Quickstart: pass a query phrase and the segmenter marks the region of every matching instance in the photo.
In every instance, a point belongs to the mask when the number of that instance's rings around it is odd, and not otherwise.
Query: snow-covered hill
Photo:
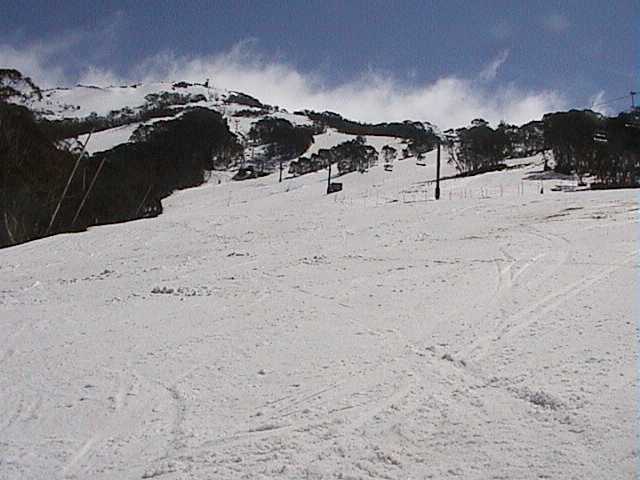
[[[442,182],[442,200],[433,201],[434,153],[420,167],[413,158],[396,162],[392,173],[378,167],[341,177],[343,192],[325,196],[326,171],[277,182],[276,174],[244,182],[226,182],[227,172],[214,173],[210,183],[169,196],[161,217],[55,236],[0,251],[0,479],[20,479],[391,478],[519,478],[633,478],[636,470],[636,329],[634,311],[637,274],[637,197],[633,190],[565,193],[551,190],[560,180],[543,180],[538,157],[522,160],[522,168]],[[454,173],[445,161],[443,175]]]
[[[152,105],[169,104],[169,108],[174,110],[176,116],[181,113],[184,106],[209,108],[221,112],[233,133],[237,134],[246,139],[253,125],[261,119],[268,118],[284,119],[295,126],[313,126],[314,122],[304,113],[292,113],[275,106],[264,105],[259,100],[241,93],[215,88],[207,83],[166,82],[112,87],[100,87],[80,85],[70,88],[57,88],[43,91],[41,96],[35,95],[27,96],[27,100],[15,99],[38,113],[41,117],[52,121],[66,119],[82,120],[92,117],[112,118],[132,117],[137,113],[143,112]],[[126,121],[124,125],[120,125],[95,132],[87,147],[89,153],[104,151],[129,141],[132,133],[141,125],[169,119],[172,115],[141,121]],[[316,153],[321,148],[331,148],[342,142],[354,139],[356,135],[342,133],[330,127],[326,132],[320,134],[315,145],[311,147],[308,154]],[[366,140],[378,149],[387,144],[398,144],[403,138],[365,135]],[[77,137],[80,143],[87,141],[87,134]],[[429,123],[422,123],[427,128],[433,128]]]

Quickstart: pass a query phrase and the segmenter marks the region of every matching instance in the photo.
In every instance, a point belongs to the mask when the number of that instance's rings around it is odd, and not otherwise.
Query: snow
[[[120,144],[128,142],[130,137],[133,133],[142,123],[137,122],[131,124],[93,133],[90,138],[88,134],[79,136],[78,139],[80,143],[84,144],[88,139],[87,148],[87,153],[91,154],[108,150]]]
[[[227,120],[230,130],[246,138],[255,122],[262,118],[269,117],[284,118],[296,126],[310,126],[314,123],[307,116],[281,111],[276,111],[260,115],[260,109],[236,103],[225,103],[230,93],[221,89],[195,84],[184,87],[174,87],[174,83],[160,82],[117,87],[100,87],[79,85],[68,89],[54,89],[46,90],[42,101],[30,100],[27,105],[48,119],[83,118],[93,114],[105,116],[114,111],[119,111],[126,107],[134,111],[138,110],[147,103],[145,97],[150,94],[160,94],[167,92],[185,95],[203,95],[208,99],[189,103],[189,107],[200,107],[211,108],[221,113]],[[94,133],[87,149],[91,153],[107,150],[128,141],[132,133],[141,123],[139,122]],[[236,116],[237,112],[256,111],[258,116]],[[77,140],[82,143],[87,139],[87,133],[78,137]],[[147,123],[169,119],[165,117],[160,119],[156,118]],[[178,112],[183,106],[174,106]],[[181,114],[176,113],[175,118]]]
[[[309,156],[317,152],[321,149],[329,149],[340,144],[357,138],[357,135],[353,135],[340,132],[334,129],[329,129],[324,133],[314,136],[314,142],[304,155]],[[405,145],[403,144],[401,139],[395,137],[375,136],[363,136],[367,144],[373,146],[380,153],[383,146],[388,145],[393,146],[400,154]]]
[[[45,91],[43,101],[34,103],[30,106],[37,110],[49,110],[53,113],[45,116],[52,118],[79,118],[88,116],[93,113],[103,116],[115,111],[128,107],[135,109],[141,107],[146,103],[145,96],[154,93],[166,92],[197,95],[202,94],[207,97],[224,96],[225,92],[219,89],[209,88],[196,84],[186,88],[173,88],[173,83],[149,83],[136,85],[116,87],[100,87],[79,85],[68,89],[53,89]],[[212,98],[212,104],[216,103]]]
[[[275,116],[287,120],[295,126],[312,126],[313,122],[305,115],[295,114],[282,111],[278,111],[280,112],[275,112]]]
[[[142,125],[150,125],[159,122],[181,117],[183,113],[182,111],[173,117],[162,117],[154,118],[146,122],[135,122],[130,124],[117,127],[92,133],[89,139],[89,134],[85,134],[78,136],[78,142],[83,145],[89,140],[86,147],[87,153],[91,154],[112,149],[116,146],[128,142],[131,136],[138,127]]]
[[[344,183],[343,193],[325,196],[326,171],[277,183],[277,175],[243,182],[214,182],[175,194],[164,201],[165,211],[159,218],[93,228],[84,233],[60,235],[0,251],[0,479],[90,478],[94,479],[315,478],[519,478],[633,478],[635,474],[636,363],[635,287],[637,278],[637,193],[633,190],[565,193],[550,190],[556,180],[545,180],[545,194],[539,194],[539,180],[528,180],[541,169],[539,157],[529,167],[442,182],[442,199],[433,201],[434,153],[429,154],[424,168],[411,159],[396,162],[392,173],[379,167],[335,179]],[[453,173],[445,161],[442,175]]]

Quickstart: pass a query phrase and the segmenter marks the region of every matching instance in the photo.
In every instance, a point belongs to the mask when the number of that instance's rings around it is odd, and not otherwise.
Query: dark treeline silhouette
[[[0,102],[0,173],[1,177],[0,206],[0,247],[20,243],[44,235],[69,173],[73,167],[75,159],[69,152],[58,150],[54,145],[42,132],[36,123],[32,113],[25,107]]]
[[[328,127],[333,128],[342,133],[360,136],[387,136],[401,138],[409,140],[409,147],[413,154],[418,151],[425,152],[433,149],[437,141],[437,137],[430,128],[425,128],[424,123],[409,121],[372,124],[356,122],[351,120],[347,120],[337,113],[331,112],[326,112],[320,113],[308,110],[296,112],[297,114],[305,115],[316,123]]]
[[[254,97],[240,92],[231,92],[228,96],[225,101],[227,103],[233,103],[245,106],[252,107],[267,111],[273,111],[274,107],[264,104]]]
[[[504,159],[509,141],[504,128],[499,127],[495,129],[491,128],[485,120],[477,119],[472,122],[470,127],[465,127],[455,130],[455,137],[450,137],[449,144],[450,157],[460,172],[487,170],[498,165]]]
[[[48,228],[59,200],[76,162],[76,156],[58,148],[44,133],[29,110],[21,106],[0,102],[0,165],[2,173],[2,204],[0,210],[0,246],[12,245],[58,232],[81,230],[91,225],[118,222],[157,215],[162,211],[160,200],[178,189],[196,186],[204,182],[207,172],[218,166],[227,166],[231,156],[236,155],[240,148],[226,122],[218,112],[198,107],[188,110],[178,118],[143,126],[134,132],[133,141],[81,160],[53,224]]]
[[[258,162],[262,170],[272,168],[276,162],[283,161],[287,161],[298,157],[308,150],[314,141],[314,135],[320,133],[320,129],[307,126],[296,126],[284,118],[267,117],[259,120],[254,123],[248,135],[251,142],[256,145],[263,145],[264,147],[259,157],[253,160]]]
[[[530,122],[520,127],[501,122],[497,128],[492,128],[484,119],[474,119],[470,126],[446,131],[446,144],[448,148],[451,160],[461,173],[478,172],[485,172],[502,168],[502,161],[506,158],[514,158],[530,156],[545,150],[544,130],[542,121],[536,121]]]
[[[42,100],[42,90],[28,77],[23,76],[18,70],[12,69],[6,69],[0,68],[0,101],[8,101],[11,99],[19,99],[24,101],[33,98]]]
[[[301,157],[296,161],[290,163],[289,170],[290,174],[297,175],[301,175],[317,171],[330,165],[337,163],[338,171],[340,175],[355,171],[364,171],[378,162],[378,152],[373,146],[367,145],[365,139],[361,136],[335,146],[330,149],[322,149],[308,157]]]
[[[483,119],[475,119],[470,126],[447,131],[447,146],[452,160],[461,173],[482,172],[503,168],[502,159],[528,156],[548,150],[553,152],[554,170],[560,173],[577,175],[580,182],[586,177],[595,177],[595,187],[637,186],[640,174],[640,109],[629,112],[624,112],[615,117],[608,117],[589,110],[576,110],[546,114],[541,121],[531,122],[520,127],[502,123],[495,128],[490,127]],[[545,170],[551,168],[545,156]]]
[[[607,117],[589,110],[553,113],[544,116],[544,134],[546,147],[553,151],[555,162],[555,170],[562,173],[575,173],[581,181],[585,176],[594,176],[599,187],[637,186],[640,175],[640,110],[636,109],[630,112],[624,112],[615,117]]]
[[[153,93],[145,96],[145,104],[135,109],[128,107],[118,110],[114,110],[103,116],[93,113],[85,117],[77,118],[68,118],[51,120],[43,117],[38,120],[45,135],[53,141],[75,137],[92,132],[97,132],[108,129],[158,118],[174,116],[186,109],[188,105],[207,99],[203,94],[194,95],[170,92],[163,92],[159,94]]]

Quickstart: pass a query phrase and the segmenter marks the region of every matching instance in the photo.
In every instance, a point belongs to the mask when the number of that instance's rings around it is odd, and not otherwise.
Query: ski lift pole
[[[440,197],[440,187],[439,183],[440,179],[440,172],[441,150],[441,146],[440,141],[438,138],[437,149],[437,156],[436,177],[435,198],[437,201]]]
[[[48,226],[46,232],[47,235],[50,231],[60,210],[61,204],[64,199],[66,195],[72,180],[79,165],[86,151],[86,148],[93,132],[93,130],[91,130],[84,144],[81,152],[68,179],[64,189],[55,209]]]
[[[106,157],[103,157],[93,178],[75,214],[71,225],[74,226],[85,204],[88,197],[91,192],[94,185],[102,169],[106,159]]]

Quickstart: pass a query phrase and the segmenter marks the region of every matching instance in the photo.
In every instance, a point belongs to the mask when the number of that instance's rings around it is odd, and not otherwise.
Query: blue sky
[[[548,110],[590,107],[640,88],[640,4],[637,0],[525,1],[482,0],[452,1],[330,1],[147,1],[7,1],[0,17],[0,65],[19,68],[46,86],[79,83],[107,84],[140,81],[210,78],[222,87],[242,90],[288,108],[305,107],[334,110],[365,120],[412,118],[453,125],[481,115],[494,122],[504,119],[521,123]],[[597,107],[612,114],[628,106],[627,99]]]

